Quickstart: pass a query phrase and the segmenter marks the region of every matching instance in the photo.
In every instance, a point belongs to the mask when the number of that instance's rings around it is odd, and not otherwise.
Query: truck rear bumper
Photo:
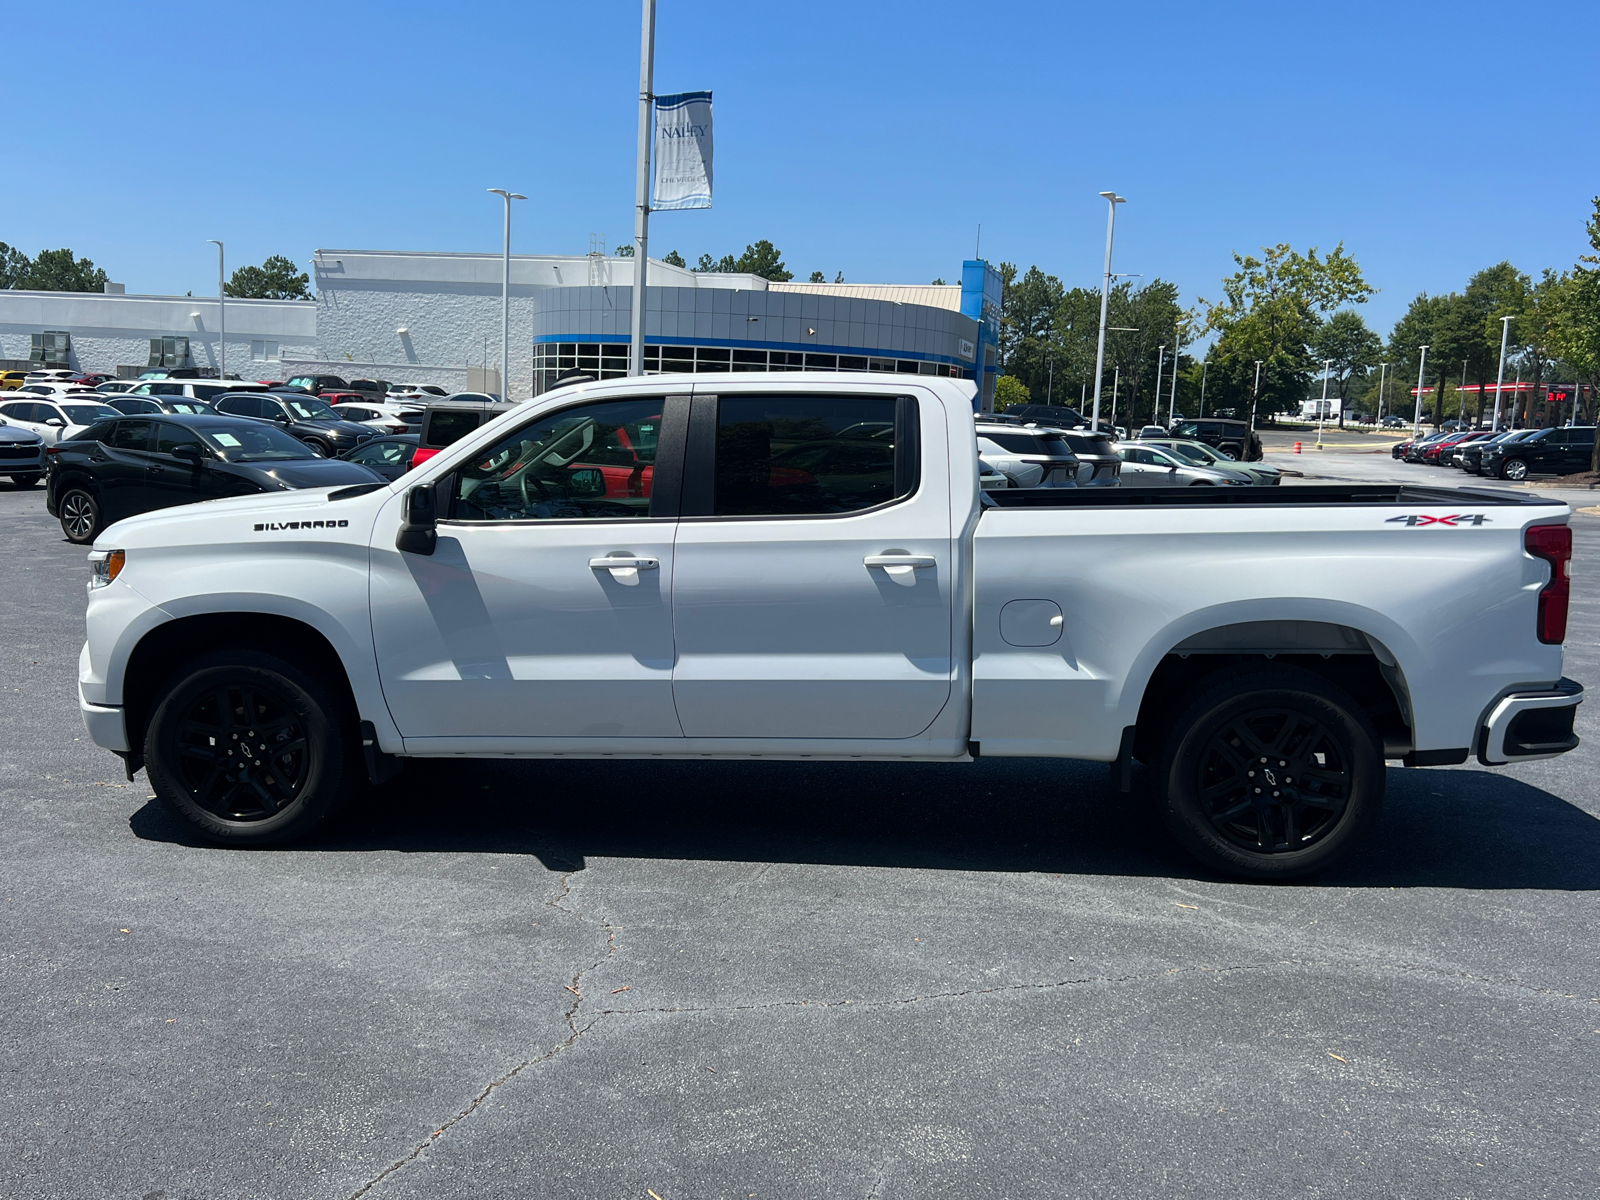
[[[1573,731],[1574,713],[1584,697],[1583,685],[1564,677],[1553,688],[1513,693],[1502,698],[1490,711],[1480,732],[1477,750],[1479,761],[1485,765],[1496,765],[1552,758],[1576,748],[1580,740]]]

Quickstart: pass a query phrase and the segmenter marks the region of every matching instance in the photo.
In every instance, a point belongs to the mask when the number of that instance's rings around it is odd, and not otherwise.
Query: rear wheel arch
[[[1169,724],[1214,674],[1234,667],[1275,663],[1296,667],[1317,675],[1352,696],[1383,739],[1386,757],[1399,757],[1411,749],[1414,724],[1410,693],[1400,664],[1390,649],[1375,636],[1354,626],[1325,622],[1291,620],[1237,623],[1217,626],[1182,639],[1159,658],[1140,695],[1133,749],[1134,756],[1145,762],[1153,761]]]

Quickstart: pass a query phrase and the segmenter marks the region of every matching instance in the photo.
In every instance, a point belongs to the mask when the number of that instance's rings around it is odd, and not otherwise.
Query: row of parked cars
[[[1468,473],[1519,482],[1536,475],[1560,476],[1588,471],[1592,464],[1597,430],[1592,425],[1505,430],[1443,430],[1432,435],[1395,444],[1391,452],[1396,459],[1419,464],[1460,468]]]
[[[24,487],[48,477],[46,503],[70,541],[88,543],[115,520],[154,508],[273,490],[388,483],[509,406],[483,393],[368,393],[332,376],[301,377],[283,384],[169,376],[139,381],[34,381],[0,399],[0,472]],[[1064,407],[1029,406],[1028,410],[978,415],[976,427],[984,490],[1017,488],[1223,486],[1275,485],[1281,480],[1278,469],[1234,454],[1261,456],[1259,442],[1240,421],[1179,422],[1172,428],[1147,426],[1131,441],[1119,430],[1095,433],[1079,413]]]

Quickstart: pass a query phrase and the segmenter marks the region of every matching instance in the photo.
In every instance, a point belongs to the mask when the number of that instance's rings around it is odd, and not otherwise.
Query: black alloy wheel
[[[1289,879],[1323,869],[1348,852],[1377,816],[1385,786],[1381,742],[1368,717],[1350,696],[1318,675],[1296,667],[1273,665],[1230,667],[1211,676],[1169,731],[1156,776],[1164,784],[1167,825],[1185,848],[1209,866],[1237,877],[1261,880]]]
[[[325,458],[333,457],[333,452],[329,443],[319,438],[308,438],[304,440],[308,446],[318,455]]]
[[[97,501],[92,494],[81,488],[74,488],[67,491],[61,499],[58,507],[60,523],[67,540],[76,544],[92,543],[100,528],[100,512]]]
[[[1501,466],[1499,472],[1502,478],[1510,481],[1519,482],[1527,478],[1529,471],[1527,462],[1519,458],[1507,459]]]
[[[213,843],[237,845],[271,845],[300,837],[327,817],[340,801],[346,781],[357,778],[351,754],[357,740],[343,730],[339,707],[321,683],[290,663],[258,652],[238,650],[213,653],[180,669],[153,716],[144,743],[150,781],[165,806]]]

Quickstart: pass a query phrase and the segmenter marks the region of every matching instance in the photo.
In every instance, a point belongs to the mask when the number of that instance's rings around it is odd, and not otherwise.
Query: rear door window
[[[480,423],[482,414],[471,410],[431,410],[427,416],[423,444],[430,448],[441,448],[451,445],[477,428]]]
[[[897,424],[915,424],[915,404],[892,397],[842,397],[724,396],[718,401],[714,481],[714,515],[721,516],[825,515],[869,509],[908,494],[915,484],[903,462],[897,474]]]
[[[132,451],[143,451],[148,450],[153,422],[147,419],[125,419],[115,422],[112,433],[105,443],[117,449]]]

